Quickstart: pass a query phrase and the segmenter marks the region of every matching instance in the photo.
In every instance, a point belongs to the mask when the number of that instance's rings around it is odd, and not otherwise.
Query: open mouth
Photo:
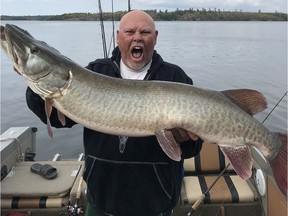
[[[18,65],[21,64],[21,57],[20,59],[19,55],[17,51],[17,48],[14,46],[17,46],[17,44],[13,43],[10,44],[10,50],[12,58],[13,56],[14,64]]]
[[[136,47],[133,47],[131,52],[133,57],[133,58],[138,59],[140,59],[143,53],[143,48],[139,46],[134,46]]]
[[[6,52],[9,53],[10,51],[10,54],[13,58],[15,64],[19,64],[20,62],[20,60],[17,54],[16,50],[14,46],[14,42],[13,44],[10,40],[9,42],[7,35],[6,37],[5,27],[3,26],[1,26],[1,43]]]
[[[15,48],[13,53],[14,61],[17,65],[21,63],[20,58],[18,58],[18,56],[15,50]]]
[[[10,57],[13,62],[13,68],[17,73],[21,75],[21,73],[16,69],[15,65],[18,65],[19,61],[19,59],[13,47],[11,48],[9,48],[7,40],[7,37],[5,31],[5,27],[1,25],[1,46],[8,56],[10,56]]]

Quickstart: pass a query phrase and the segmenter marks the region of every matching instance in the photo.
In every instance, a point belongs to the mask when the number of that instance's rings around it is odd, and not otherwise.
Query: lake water
[[[156,48],[165,60],[179,65],[193,80],[195,85],[204,88],[219,90],[242,88],[247,88],[259,90],[266,96],[269,106],[266,110],[255,117],[261,122],[277,103],[287,90],[287,22],[156,22],[156,27],[160,31]],[[71,129],[54,129],[54,139],[48,138],[46,127],[27,107],[25,97],[26,84],[20,76],[13,72],[11,62],[1,50],[1,133],[13,126],[32,126],[38,128],[37,137],[37,159],[50,159],[55,153],[60,153],[63,158],[77,158],[78,154],[83,152],[82,137],[82,127],[78,125]],[[64,55],[84,66],[94,59],[103,57],[101,32],[99,22],[85,22],[9,21],[9,23],[15,24],[29,31],[35,38],[46,42],[57,49]],[[272,113],[270,117],[264,122],[265,126],[274,131],[287,131],[287,95]],[[109,44],[112,34],[112,23],[105,22],[106,36]],[[7,21],[1,21],[2,26]]]

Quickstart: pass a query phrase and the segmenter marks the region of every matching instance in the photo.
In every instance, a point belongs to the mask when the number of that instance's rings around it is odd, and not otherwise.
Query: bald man
[[[182,160],[178,162],[171,160],[162,150],[155,136],[141,137],[130,137],[110,135],[84,128],[85,171],[83,176],[87,186],[87,196],[88,202],[85,214],[87,216],[165,216],[170,216],[179,198],[183,172],[183,159],[195,156],[200,150],[202,146],[202,140],[192,140],[193,136],[180,129],[172,129],[173,135],[178,142],[182,151]],[[133,11],[128,13],[121,19],[119,28],[117,32],[117,46],[113,52],[111,58],[99,59],[89,63],[87,68],[94,72],[122,79],[157,80],[162,80],[192,84],[192,80],[187,76],[181,68],[173,64],[165,62],[154,49],[157,41],[158,32],[155,28],[155,24],[152,18],[146,13],[142,11]],[[46,119],[44,101],[28,87],[26,95],[29,108],[46,124]],[[55,127],[63,127],[57,116],[57,112],[54,108],[51,117],[51,124]],[[71,127],[77,123],[66,117],[66,127]]]
[[[120,23],[119,29],[117,32],[117,41],[121,54],[121,59],[124,65],[131,69],[139,72],[146,66],[151,63],[154,50],[157,40],[158,32],[155,28],[155,25],[153,20],[149,15],[142,11],[133,11],[123,16]],[[142,74],[145,75],[145,73]]]

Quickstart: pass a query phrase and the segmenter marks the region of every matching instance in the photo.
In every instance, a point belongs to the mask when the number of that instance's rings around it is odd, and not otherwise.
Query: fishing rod
[[[70,200],[69,203],[67,206],[67,215],[70,216],[83,216],[84,214],[83,208],[84,207],[80,206],[80,198],[83,184],[83,180],[84,181],[82,176],[81,176],[78,187],[76,195],[76,200],[74,205],[71,205]]]
[[[112,1],[112,31],[111,40],[110,40],[108,52],[107,56],[111,55],[110,54],[112,43],[113,43],[113,47],[112,48],[115,49],[115,26],[114,11],[114,5],[113,0]]]
[[[188,213],[187,216],[191,216],[197,209],[204,200],[205,198],[209,193],[214,186],[227,170],[229,168],[230,164],[229,162],[226,166],[214,181],[209,187],[195,202],[191,207],[191,209]]]
[[[128,0],[128,12],[132,11],[131,10],[131,7],[130,0]]]
[[[276,104],[273,108],[268,114],[262,122],[263,125],[264,123],[269,117],[276,108],[281,102],[285,97],[286,96],[288,91],[287,90],[284,94]]]
[[[112,0],[112,34],[113,44],[113,48],[115,48],[115,27],[114,12],[114,1]]]
[[[105,31],[104,26],[103,15],[101,3],[101,0],[98,0],[99,13],[100,19],[101,30],[102,38],[102,42],[103,48],[104,58],[108,58],[107,48],[106,43]]]
[[[70,198],[68,204],[67,203],[66,213],[59,215],[60,216],[64,215],[67,216],[84,216],[84,210],[83,206],[80,206],[80,200],[83,184],[84,183],[83,174],[80,178],[78,185],[78,186],[75,199],[75,203],[74,205],[72,204]],[[79,156],[77,161],[83,161],[84,157],[84,153],[81,153]],[[78,165],[78,170],[80,170],[81,165]]]

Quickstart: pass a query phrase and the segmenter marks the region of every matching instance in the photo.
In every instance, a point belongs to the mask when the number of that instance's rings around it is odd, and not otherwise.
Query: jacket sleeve
[[[185,159],[193,157],[197,155],[198,155],[202,148],[203,140],[201,138],[197,138],[199,139],[195,141],[193,140],[189,140],[185,142],[180,143],[180,147],[182,152],[182,156],[181,154],[182,159]]]
[[[29,109],[40,118],[43,123],[47,124],[47,119],[45,109],[45,103],[43,99],[38,95],[35,93],[28,87],[26,91],[26,101]],[[54,127],[58,128],[67,127],[71,127],[76,124],[75,122],[70,119],[66,117],[65,116],[66,125],[65,123],[64,127],[58,119],[57,111],[56,108],[53,107],[53,109],[50,117],[51,125]]]

